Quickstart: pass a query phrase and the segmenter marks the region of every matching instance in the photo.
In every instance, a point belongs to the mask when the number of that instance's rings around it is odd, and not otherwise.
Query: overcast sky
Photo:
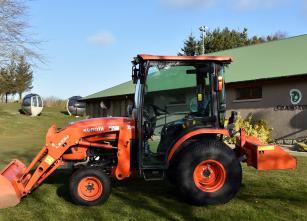
[[[129,80],[131,76],[131,59],[138,53],[175,55],[179,51],[188,35],[192,32],[196,37],[200,35],[198,28],[202,25],[207,25],[210,29],[228,27],[241,30],[247,26],[249,34],[261,36],[271,34],[278,31],[286,32],[289,37],[307,33],[307,0],[172,0],[87,0],[65,0],[39,1],[28,1],[29,7],[29,22],[37,38],[43,41],[41,45],[42,51],[48,62],[35,69],[34,92],[44,96],[56,96],[64,99],[74,95],[86,96],[99,91]]]

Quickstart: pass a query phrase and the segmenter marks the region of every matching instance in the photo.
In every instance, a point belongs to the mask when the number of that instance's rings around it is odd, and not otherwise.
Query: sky
[[[192,32],[196,37],[200,36],[199,27],[205,25],[210,29],[227,27],[238,30],[242,30],[246,27],[250,36],[254,35],[263,36],[280,31],[286,33],[289,37],[307,33],[307,0],[172,0],[54,0],[50,1],[44,0],[34,0],[26,2],[28,6],[28,21],[31,26],[31,36],[41,41],[39,52],[44,55],[46,61],[34,67],[34,80],[32,92],[40,94],[44,97],[53,96],[63,99],[76,95],[86,96],[124,82],[131,79],[131,59],[138,54],[176,55],[183,46],[183,42]]]

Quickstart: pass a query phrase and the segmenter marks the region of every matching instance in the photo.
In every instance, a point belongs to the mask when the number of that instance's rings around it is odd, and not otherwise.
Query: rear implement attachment
[[[275,144],[263,144],[260,140],[253,136],[247,136],[243,128],[242,130],[241,128],[240,137],[237,142],[237,147],[238,145],[241,153],[245,153],[246,157],[246,162],[248,166],[252,166],[258,170],[291,169],[295,169],[297,163],[296,158],[292,156],[284,150],[279,146]]]

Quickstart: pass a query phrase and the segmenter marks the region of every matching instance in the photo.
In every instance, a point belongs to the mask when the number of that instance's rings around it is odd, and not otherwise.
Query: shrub
[[[44,98],[44,106],[49,107],[61,107],[65,108],[66,106],[67,101],[53,96],[48,97]]]
[[[307,138],[305,141],[299,142],[296,143],[299,149],[299,151],[302,151],[307,152]]]
[[[256,137],[264,143],[269,143],[273,141],[272,136],[272,128],[269,127],[267,122],[263,120],[254,120],[253,118],[253,114],[249,114],[244,120],[239,114],[236,118],[234,129],[235,131],[239,131],[241,128],[245,129],[247,135]],[[230,140],[231,143],[235,143],[236,138],[235,137]],[[239,133],[235,135],[239,136]]]

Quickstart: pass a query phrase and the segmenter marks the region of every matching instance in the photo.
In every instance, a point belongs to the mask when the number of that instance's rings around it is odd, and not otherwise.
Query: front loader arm
[[[35,188],[38,186],[61,165],[63,164],[62,157],[66,150],[75,145],[77,145],[81,137],[80,131],[75,128],[68,128],[58,132],[56,132],[56,128],[54,124],[48,131],[46,138],[46,143],[29,165],[27,168],[26,166],[18,160],[14,160],[3,169],[0,173],[0,183],[1,187],[0,198],[1,196],[0,204],[0,208],[5,208],[17,205],[22,197],[30,193]]]
[[[127,118],[112,118],[110,119],[101,118],[97,119],[93,119],[72,124],[59,131],[58,132],[55,125],[49,128],[46,137],[46,141],[43,147],[27,167],[18,160],[14,160],[0,172],[0,209],[17,205],[22,197],[30,193],[33,189],[37,187],[60,166],[64,164],[64,161],[69,160],[85,161],[88,157],[87,151],[89,148],[108,149],[117,149],[113,152],[117,158],[116,164],[112,165],[112,170],[111,175],[120,180],[130,176],[130,154],[131,140],[134,139],[134,121]],[[107,140],[117,141],[113,144]],[[66,150],[71,149],[69,153]]]
[[[46,142],[44,146],[32,161],[24,172],[23,176],[19,177],[16,181],[18,185],[21,192],[21,196],[27,195],[32,189],[36,187],[40,184],[61,165],[63,165],[62,157],[65,152],[71,147],[78,144],[80,137],[78,134],[78,130],[74,130],[74,128],[65,129],[57,133],[55,125],[54,125],[48,130],[46,138]],[[34,169],[34,172],[30,172]]]

